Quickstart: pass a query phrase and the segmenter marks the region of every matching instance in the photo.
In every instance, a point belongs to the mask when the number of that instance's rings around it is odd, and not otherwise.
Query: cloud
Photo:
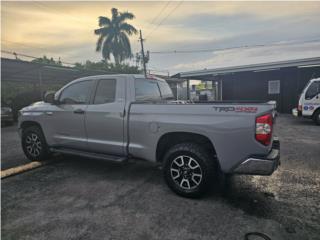
[[[253,64],[264,63],[297,59],[316,57],[320,57],[320,42],[316,42],[312,43],[294,44],[285,45],[281,44],[273,46],[257,47],[239,49],[219,51],[214,53],[212,53],[211,57],[205,60],[189,63],[176,64],[173,69],[180,71],[205,69],[237,66]]]

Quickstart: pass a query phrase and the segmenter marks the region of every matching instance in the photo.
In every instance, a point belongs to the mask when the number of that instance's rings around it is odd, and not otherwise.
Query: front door
[[[125,154],[124,131],[124,122],[125,116],[124,112],[125,104],[125,79],[119,78],[115,79],[102,79],[98,80],[95,92],[91,102],[88,106],[86,112],[86,127],[88,139],[88,144],[91,151],[95,152],[122,156]]]
[[[92,80],[86,80],[73,83],[65,87],[60,93],[59,102],[55,107],[53,111],[47,113],[47,127],[50,130],[52,138],[53,146],[58,147],[63,147],[76,149],[83,150],[87,150],[87,138],[85,128],[85,113],[87,109],[91,94],[94,83]]]

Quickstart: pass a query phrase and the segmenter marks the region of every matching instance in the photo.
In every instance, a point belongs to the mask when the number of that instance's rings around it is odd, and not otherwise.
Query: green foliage
[[[60,60],[60,57],[58,61],[56,61],[51,57],[52,58],[47,58],[45,54],[42,58],[37,58],[31,61],[31,62],[43,64],[50,65],[62,66],[62,64]]]
[[[96,62],[86,61],[85,64],[80,63],[76,63],[74,67],[83,70],[99,70],[104,71],[111,74],[112,73],[133,74],[137,74],[141,73],[141,71],[138,67],[125,64],[118,64],[108,63],[104,61]]]
[[[201,84],[196,85],[196,90],[201,90],[205,89],[205,84],[203,83],[199,83]]]
[[[1,102],[2,106],[10,106],[13,110],[14,118],[16,119],[19,110],[24,107],[29,105],[34,102],[42,100],[41,99],[40,89],[38,84],[27,83],[17,82],[12,82],[4,81],[1,85]],[[43,88],[47,91],[55,91],[61,88],[63,84],[43,84]]]
[[[128,36],[138,33],[137,32],[136,28],[126,22],[126,20],[131,20],[135,17],[132,13],[126,12],[118,12],[117,8],[112,8],[111,11],[112,15],[111,19],[107,17],[101,16],[99,18],[99,28],[95,29],[94,33],[99,36],[96,45],[96,51],[101,51],[103,57],[105,61],[110,60],[111,54],[113,55],[116,65],[119,65],[124,60],[132,57],[130,41]]]

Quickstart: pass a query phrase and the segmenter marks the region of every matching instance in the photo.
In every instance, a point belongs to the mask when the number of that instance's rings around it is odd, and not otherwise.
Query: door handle
[[[82,109],[77,109],[73,111],[73,113],[78,114],[83,114],[86,112]]]

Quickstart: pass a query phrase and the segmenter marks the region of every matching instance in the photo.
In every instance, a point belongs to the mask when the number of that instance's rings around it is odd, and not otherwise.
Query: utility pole
[[[141,45],[141,51],[143,64],[144,72],[145,76],[147,76],[146,64],[145,60],[147,59],[145,59],[144,48],[143,43],[144,39],[142,37],[142,32],[140,29],[140,40],[139,38]]]

